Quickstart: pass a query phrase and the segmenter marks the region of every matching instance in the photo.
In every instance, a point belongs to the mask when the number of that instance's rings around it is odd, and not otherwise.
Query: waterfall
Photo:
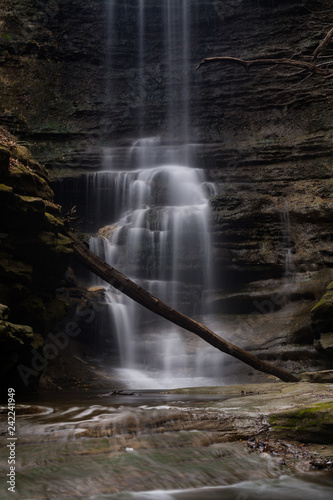
[[[212,186],[204,181],[202,170],[179,165],[170,164],[128,171],[108,171],[94,174],[94,180],[106,186],[116,206],[122,208],[122,214],[119,220],[114,222],[114,228],[108,238],[93,238],[91,244],[94,251],[103,257],[106,261],[122,270],[125,274],[135,278],[144,279],[148,288],[152,287],[159,292],[161,300],[167,300],[175,307],[181,303],[177,296],[180,292],[181,284],[184,280],[200,289],[209,287],[211,279],[211,262],[208,217],[209,210],[207,193],[212,191]]]
[[[87,196],[93,190],[101,193],[101,205],[96,207],[95,216],[105,224],[106,214],[109,218],[106,227],[90,240],[91,250],[162,300],[189,315],[199,315],[205,312],[204,295],[212,286],[212,262],[209,223],[209,199],[215,192],[214,185],[206,181],[203,171],[192,166],[195,149],[190,143],[190,85],[189,66],[190,12],[188,0],[167,0],[161,4],[163,60],[158,63],[164,70],[166,108],[160,112],[164,122],[159,136],[143,137],[147,125],[145,121],[146,77],[145,61],[149,42],[147,31],[149,24],[145,17],[147,6],[145,0],[138,0],[137,9],[137,95],[139,100],[137,126],[138,136],[120,157],[123,161],[116,161],[112,148],[105,148],[103,170],[87,176]],[[118,375],[133,387],[171,387],[177,385],[193,385],[199,382],[194,378],[205,376],[206,360],[221,353],[197,339],[189,338],[185,332],[148,312],[111,287],[107,287],[108,325],[104,325],[117,340],[118,355],[111,363],[118,368]],[[109,29],[115,29],[115,22],[108,20]],[[110,65],[113,59],[112,54],[107,56]],[[108,6],[108,12],[113,14],[115,9]]]

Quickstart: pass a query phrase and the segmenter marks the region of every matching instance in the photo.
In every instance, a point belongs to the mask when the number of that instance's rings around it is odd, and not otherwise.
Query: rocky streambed
[[[275,439],[280,438],[294,439],[306,443],[312,442],[328,444],[333,441],[333,384],[319,384],[302,382],[297,384],[281,383],[249,384],[244,385],[224,386],[217,388],[202,388],[202,392],[214,395],[229,396],[231,398],[220,402],[214,402],[213,409],[213,414],[219,417],[219,431],[225,434],[225,440],[240,439],[245,439],[255,436]],[[172,391],[181,394],[201,393],[197,387]],[[235,399],[232,395],[241,396]]]
[[[17,499],[63,499],[82,498],[87,499],[172,498],[238,498],[241,493],[247,498],[281,498],[297,498],[310,499],[315,490],[324,499],[330,499],[333,491],[332,475],[333,384],[318,384],[303,382],[296,384],[274,383],[182,389],[165,393],[121,391],[102,392],[98,391],[63,393],[41,393],[28,401],[21,401],[17,408]],[[6,442],[6,426],[7,408],[3,406],[1,417],[1,442]],[[0,457],[1,470],[7,469],[6,449],[3,445]],[[2,484],[2,498],[10,498]]]

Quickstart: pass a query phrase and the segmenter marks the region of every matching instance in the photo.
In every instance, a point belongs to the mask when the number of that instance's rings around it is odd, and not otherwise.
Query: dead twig
[[[196,68],[196,72],[202,65],[212,63],[233,64],[237,64],[243,66],[247,70],[252,66],[279,65],[284,65],[301,68],[313,74],[319,75],[325,77],[333,75],[333,69],[323,69],[309,62],[285,58],[277,59],[270,59],[272,58],[263,59],[245,60],[233,57],[225,56],[217,56],[203,59]]]

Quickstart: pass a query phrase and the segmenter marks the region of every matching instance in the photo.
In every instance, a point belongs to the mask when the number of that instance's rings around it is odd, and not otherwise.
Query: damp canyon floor
[[[181,389],[161,393],[124,391],[123,395],[97,391],[58,393],[40,393],[26,401],[18,402],[16,421],[17,440],[16,453],[16,498],[27,500],[52,499],[89,499],[94,500],[144,498],[166,499],[273,498],[312,498],[315,491],[319,498],[328,499],[333,497],[333,469],[330,465],[333,458],[333,384],[317,384],[303,382],[296,384],[272,383]],[[7,472],[7,409],[4,404],[1,411],[1,435],[0,470],[3,479]],[[1,498],[6,499],[13,496],[1,481]]]

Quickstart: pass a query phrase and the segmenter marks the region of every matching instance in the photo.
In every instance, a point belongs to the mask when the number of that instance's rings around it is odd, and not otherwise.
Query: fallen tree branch
[[[315,74],[322,76],[329,76],[333,74],[333,70],[329,69],[324,69],[320,68],[313,64],[305,61],[295,60],[286,58],[276,59],[271,59],[269,58],[265,59],[245,60],[233,57],[223,57],[217,56],[203,59],[196,68],[196,72],[203,64],[218,63],[222,63],[226,64],[230,63],[237,64],[243,66],[247,71],[251,66],[268,65],[283,65],[300,68],[309,72]]]
[[[327,34],[324,39],[315,50],[313,53],[313,60],[316,60],[320,53],[328,46],[331,41],[333,34],[333,27]]]
[[[277,367],[259,359],[250,353],[242,349],[223,339],[203,325],[164,303],[121,273],[109,265],[93,253],[72,233],[67,234],[73,241],[73,248],[75,254],[84,265],[92,272],[135,301],[153,312],[179,326],[195,334],[219,350],[232,356],[260,371],[274,376],[286,382],[300,382],[297,377],[285,370]]]

